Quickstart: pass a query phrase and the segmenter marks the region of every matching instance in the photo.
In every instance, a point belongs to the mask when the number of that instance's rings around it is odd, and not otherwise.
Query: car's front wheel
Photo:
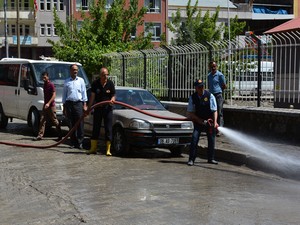
[[[128,146],[126,138],[124,132],[124,131],[121,127],[117,127],[113,129],[113,139],[112,143],[113,153],[117,155],[125,155],[129,150],[129,144]]]
[[[181,156],[182,152],[183,152],[184,146],[178,146],[170,148],[170,153],[171,151],[172,156],[178,157]]]

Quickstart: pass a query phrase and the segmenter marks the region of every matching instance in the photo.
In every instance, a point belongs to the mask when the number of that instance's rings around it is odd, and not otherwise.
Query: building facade
[[[132,38],[134,38],[143,32],[145,32],[145,35],[150,32],[152,33],[152,42],[156,48],[161,44],[161,34],[166,33],[167,27],[166,29],[167,14],[168,4],[168,0],[141,0],[137,2],[140,10],[143,6],[144,7],[148,8],[147,13],[145,14],[143,19],[144,21],[143,25],[137,27],[135,33],[132,34]],[[71,12],[77,20],[80,25],[81,18],[81,9],[88,14],[89,9],[89,5],[91,0],[71,0]],[[106,7],[105,5],[106,10],[109,10],[114,0],[107,0]],[[130,0],[125,0],[125,7],[129,7]]]
[[[80,26],[81,14],[81,10],[88,13],[90,4],[93,0],[0,0],[0,18],[0,57],[18,57],[20,51],[20,57],[26,58],[37,59],[43,56],[49,57],[53,56],[52,47],[46,40],[50,39],[54,41],[60,40],[55,31],[53,15],[53,9],[56,9],[58,15],[62,21],[66,21],[68,16],[73,15],[78,21],[78,26]],[[214,14],[217,6],[220,6],[219,22],[228,25],[228,18],[232,18],[236,16],[242,21],[247,21],[246,29],[251,30],[258,35],[262,34],[267,30],[279,25],[289,20],[300,16],[300,5],[299,0],[230,0],[202,0],[198,2],[198,7],[204,12],[209,11]],[[178,8],[182,10],[182,16],[183,22],[186,16],[185,13],[188,0],[139,0],[139,7],[146,6],[148,10],[144,17],[144,24],[136,28],[136,32],[132,34],[132,38],[143,32],[147,33],[152,32],[152,41],[155,47],[159,46],[161,42],[161,35],[165,34],[168,44],[176,36],[166,28],[166,22],[172,20],[172,14],[176,12]],[[113,2],[113,0],[107,0],[106,8],[108,10]],[[126,6],[128,6],[130,0],[126,0]],[[196,0],[192,0],[191,5],[195,4]]]
[[[66,17],[68,13],[68,1],[66,0],[0,0],[0,4],[4,6],[6,2],[6,7],[1,8],[0,15],[0,39],[1,47],[0,54],[1,58],[6,57],[19,57],[33,59],[38,59],[42,56],[53,56],[51,45],[46,41],[50,39],[55,41],[59,39],[55,32],[53,13],[53,9],[55,8],[59,17],[62,21],[66,21]],[[19,28],[19,35],[18,32],[18,26]]]

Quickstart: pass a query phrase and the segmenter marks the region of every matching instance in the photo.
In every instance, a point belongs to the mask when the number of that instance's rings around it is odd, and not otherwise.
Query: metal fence
[[[300,97],[299,89],[300,85],[299,75],[300,67],[299,63],[300,45],[300,33],[296,31],[265,36],[240,36],[236,39],[232,41],[209,42],[207,46],[199,44],[195,44],[180,46],[165,46],[160,48],[138,51],[111,53],[104,55],[105,63],[110,69],[112,75],[115,80],[116,85],[123,86],[142,87],[149,90],[162,100],[181,101],[186,101],[190,95],[194,90],[193,84],[196,79],[201,79],[207,81],[207,75],[209,71],[208,65],[210,60],[215,60],[218,64],[218,69],[225,75],[228,87],[224,94],[225,99],[227,104],[241,104],[245,106],[286,107],[291,107],[298,108]]]

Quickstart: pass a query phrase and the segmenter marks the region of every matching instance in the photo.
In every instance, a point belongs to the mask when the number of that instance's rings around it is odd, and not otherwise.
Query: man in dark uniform
[[[93,118],[93,130],[91,140],[91,149],[86,153],[91,154],[97,154],[97,145],[99,137],[102,119],[104,120],[105,135],[106,147],[106,155],[111,156],[110,150],[112,138],[112,120],[113,104],[115,100],[115,87],[112,81],[108,79],[109,74],[108,69],[103,67],[100,71],[100,78],[96,79],[92,84],[91,89],[91,95],[89,101],[88,108],[88,112],[92,105],[104,101],[110,101],[110,103],[95,108]]]
[[[208,163],[213,164],[219,164],[214,158],[215,152],[215,140],[216,128],[218,127],[217,120],[217,107],[216,100],[213,94],[206,90],[204,90],[204,82],[201,80],[197,80],[194,84],[196,92],[190,96],[187,111],[187,117],[194,122],[194,129],[191,142],[190,149],[188,165],[190,166],[194,165],[195,160],[197,155],[197,151],[199,139],[201,132],[206,132],[208,141]]]

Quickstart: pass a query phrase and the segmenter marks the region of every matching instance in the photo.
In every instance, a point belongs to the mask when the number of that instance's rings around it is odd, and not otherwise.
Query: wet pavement
[[[194,167],[187,166],[187,154],[175,158],[167,151],[160,149],[149,149],[142,151],[135,151],[127,157],[107,157],[101,153],[97,155],[86,155],[84,151],[70,149],[66,143],[49,149],[24,148],[5,145],[0,145],[0,224],[64,224],[68,225],[81,224],[199,224],[299,224],[300,188],[299,181],[249,168],[243,164],[238,165],[238,160],[223,160],[217,165],[207,164],[205,158],[198,158]],[[16,120],[14,125],[10,124],[5,132],[0,131],[0,141],[15,141],[19,143],[46,144],[54,143],[55,137],[47,137],[41,142],[32,142],[29,129],[24,122]],[[239,147],[234,147],[226,137],[217,138],[218,157],[225,158],[225,152],[234,152],[240,157],[250,153],[242,154]],[[200,145],[206,141],[201,138]]]

